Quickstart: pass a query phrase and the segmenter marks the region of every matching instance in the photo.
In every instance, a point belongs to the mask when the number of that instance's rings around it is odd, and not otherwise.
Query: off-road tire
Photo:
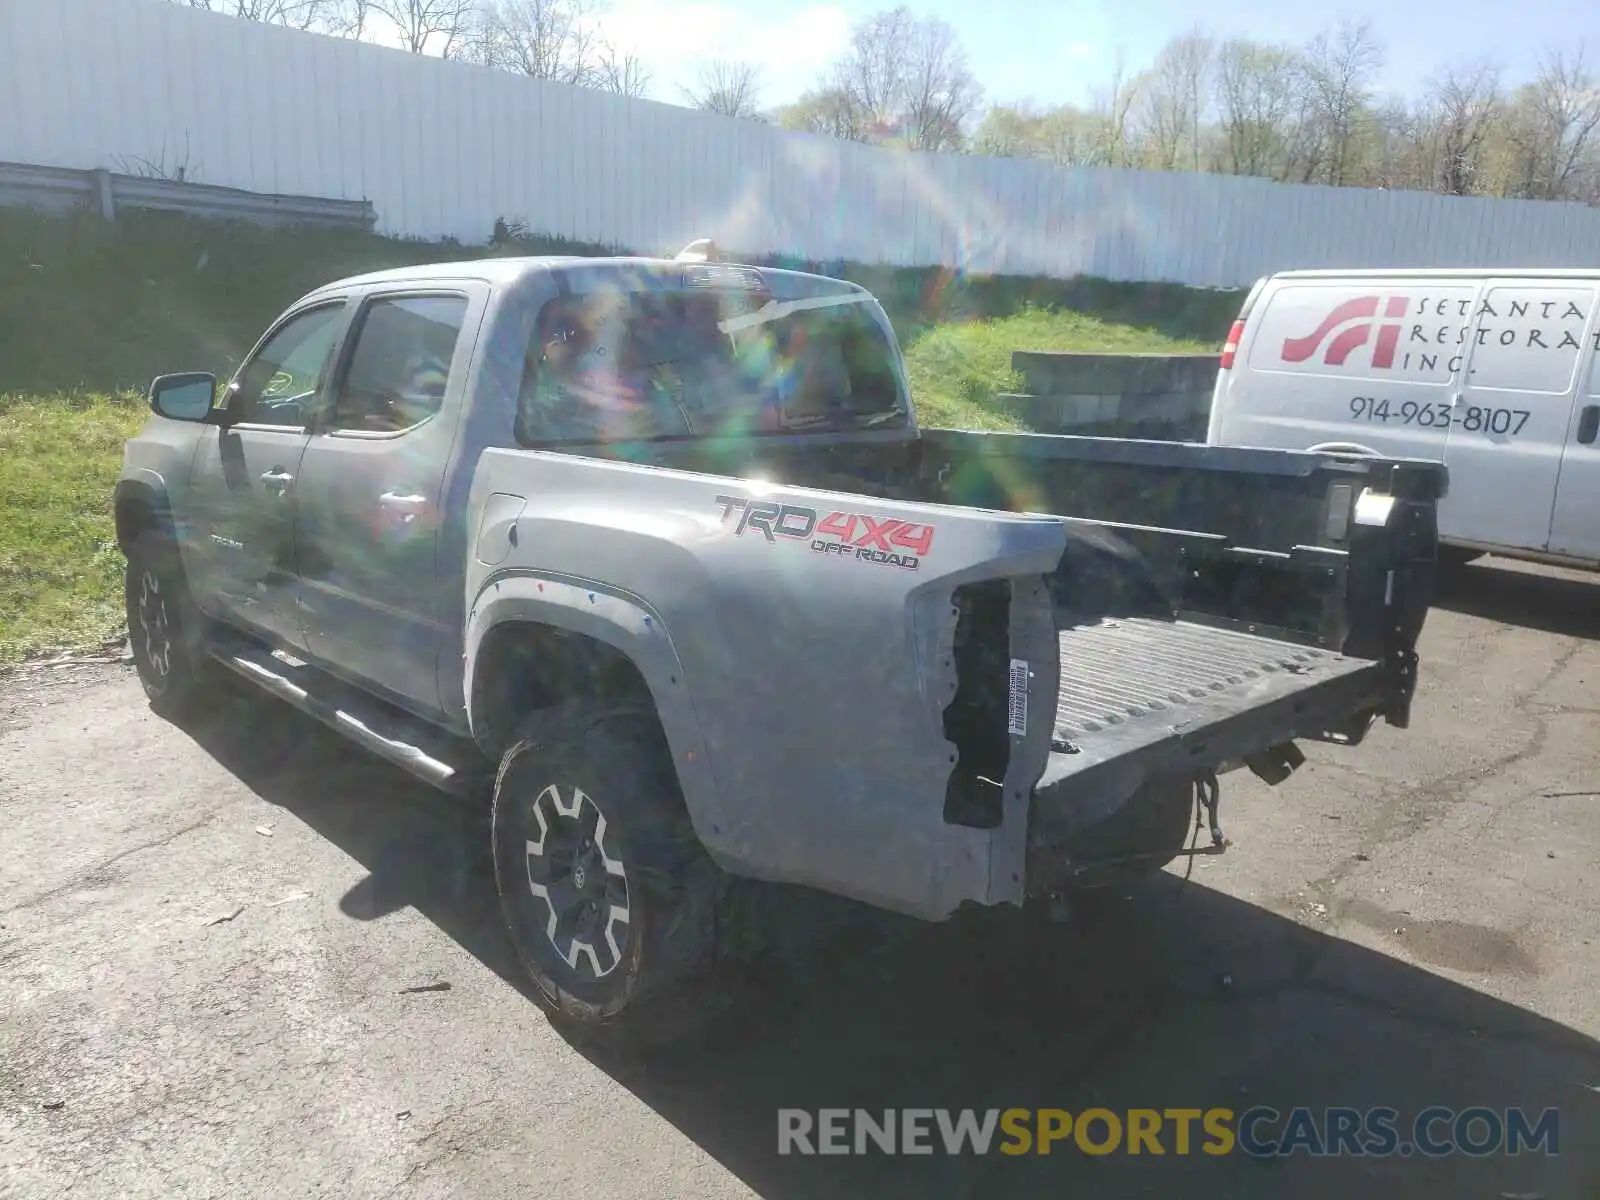
[[[151,528],[139,532],[126,550],[125,598],[129,643],[138,677],[152,709],[173,719],[192,715],[217,692],[217,672],[201,648],[204,617],[192,600],[174,540],[161,530]]]
[[[704,987],[715,959],[717,916],[728,879],[707,855],[693,830],[679,790],[670,752],[654,714],[633,708],[607,711],[591,701],[539,714],[503,754],[495,781],[491,822],[496,882],[507,931],[536,998],[554,1022],[572,1037],[623,1052],[644,1051],[694,1035],[714,1013]]]

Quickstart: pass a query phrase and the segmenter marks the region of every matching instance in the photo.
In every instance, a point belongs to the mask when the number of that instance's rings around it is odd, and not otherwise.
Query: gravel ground
[[[1078,924],[970,921],[931,927],[781,888],[759,894],[772,949],[738,976],[740,1019],[700,1043],[642,1063],[609,1061],[569,1046],[526,997],[497,921],[483,812],[442,799],[270,700],[240,695],[188,732],[153,717],[127,668],[106,662],[27,669],[0,685],[0,1194],[22,1196],[532,1196],[724,1197],[1269,1196],[1583,1197],[1600,1196],[1600,892],[1600,579],[1493,563],[1466,569],[1429,619],[1413,729],[1378,728],[1361,748],[1310,747],[1307,767],[1278,790],[1235,775],[1224,780],[1223,823],[1236,846],[1129,893]],[[1253,1104],[1560,1108],[1560,1155],[1262,1159],[1083,1154],[1065,1145],[1048,1157],[779,1157],[778,1107],[1249,1107]]]

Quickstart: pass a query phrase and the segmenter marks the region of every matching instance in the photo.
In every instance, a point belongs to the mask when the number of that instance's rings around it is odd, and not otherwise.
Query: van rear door
[[[1249,321],[1241,356],[1214,422],[1212,440],[1219,444],[1297,449],[1347,449],[1389,456],[1442,460],[1451,431],[1450,388],[1464,349],[1479,282],[1468,278],[1444,282],[1399,278],[1309,279],[1290,277],[1273,280]]]
[[[1572,423],[1578,367],[1593,331],[1597,285],[1592,282],[1528,278],[1489,280],[1474,307],[1467,366],[1452,404],[1445,461],[1452,481],[1450,500],[1440,508],[1440,537],[1539,551],[1547,550],[1563,451]]]

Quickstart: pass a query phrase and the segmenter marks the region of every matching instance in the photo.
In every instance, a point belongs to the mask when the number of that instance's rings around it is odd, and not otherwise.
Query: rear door
[[[1212,424],[1217,444],[1292,449],[1340,449],[1390,456],[1443,460],[1450,433],[1450,385],[1461,360],[1478,284],[1472,279],[1385,278],[1311,279],[1288,277],[1270,283],[1247,324],[1239,357],[1219,397],[1225,409]]]
[[[1440,511],[1440,535],[1452,540],[1538,551],[1547,549],[1563,452],[1572,423],[1578,367],[1591,332],[1597,285],[1584,280],[1493,279],[1486,281],[1475,306],[1466,367],[1452,402],[1450,435],[1445,460],[1450,473],[1450,494]]]
[[[1600,344],[1600,330],[1589,337],[1585,357],[1588,361],[1585,384],[1580,390],[1563,455],[1548,548],[1551,552],[1591,560],[1600,560]]]
[[[341,366],[301,463],[296,532],[300,578],[300,606],[309,650],[317,663],[427,716],[440,712],[437,661],[446,637],[442,587],[461,588],[460,565],[438,563],[442,489],[462,406],[468,362],[488,293],[486,284],[469,283],[368,294],[354,320]]]

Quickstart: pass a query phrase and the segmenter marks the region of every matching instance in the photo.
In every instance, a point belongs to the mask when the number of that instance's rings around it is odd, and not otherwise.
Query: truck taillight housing
[[[1244,322],[1241,318],[1232,324],[1222,351],[1220,361],[1220,368],[1225,371],[1232,368],[1238,346],[1244,330]]]

